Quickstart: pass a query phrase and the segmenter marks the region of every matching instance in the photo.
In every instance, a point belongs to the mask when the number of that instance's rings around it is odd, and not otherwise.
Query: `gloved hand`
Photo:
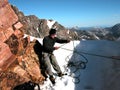
[[[60,48],[60,47],[55,46],[54,49],[56,50]]]
[[[67,43],[71,42],[69,41],[71,40],[67,40]]]

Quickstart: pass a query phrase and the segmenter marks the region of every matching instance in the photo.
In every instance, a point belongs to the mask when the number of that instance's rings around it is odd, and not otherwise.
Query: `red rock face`
[[[0,41],[3,42],[8,38],[6,37],[4,32],[1,28],[0,30]]]
[[[39,67],[40,67],[39,60],[37,56],[34,51],[34,46],[35,42],[30,43],[30,41],[29,37],[23,38],[24,34],[20,29],[24,26],[20,23],[22,22],[18,22],[18,18],[16,14],[15,14],[7,0],[0,0],[0,90],[12,90],[15,86],[25,82],[30,81],[43,84],[41,83],[44,81],[44,77],[42,76],[41,71]]]
[[[17,22],[14,26],[14,28],[15,30],[20,29],[23,25],[19,22]]]
[[[14,62],[15,58],[15,55],[12,54],[8,45],[4,43],[0,42],[0,66],[1,70],[3,70],[7,69],[10,64]]]
[[[10,27],[16,22],[18,21],[18,18],[16,14],[15,14],[7,0],[1,0],[0,3],[0,28],[5,29],[9,28]]]

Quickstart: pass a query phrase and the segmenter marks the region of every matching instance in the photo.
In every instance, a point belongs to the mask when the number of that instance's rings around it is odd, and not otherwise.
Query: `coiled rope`
[[[79,77],[80,77],[81,73],[79,72],[80,71],[80,69],[86,69],[86,65],[88,62],[87,58],[84,55],[81,54],[77,54],[78,53],[70,54],[69,56],[67,56],[65,60],[66,60],[67,63],[67,65],[63,67],[65,68],[65,72],[67,72],[68,73],[68,76],[71,76],[73,78],[74,78],[73,81],[75,84],[78,84],[80,82],[80,78]],[[79,58],[78,60],[76,61],[77,58],[74,57],[74,55],[76,56],[76,55],[78,55],[78,57],[81,57],[82,59]],[[72,70],[69,73],[68,68]],[[71,55],[73,55],[73,58],[71,58]],[[76,55],[75,55],[76,54]]]
[[[74,50],[69,49],[61,47],[64,46],[63,44],[60,48],[66,50],[73,52],[74,53],[72,53],[66,57],[65,61],[67,62],[67,65],[64,66],[65,71],[63,71],[69,73],[69,75],[67,76],[72,76],[70,77],[74,78],[73,81],[76,85],[77,84],[80,82],[80,77],[81,73],[79,72],[79,74],[76,72],[80,71],[80,69],[86,69],[86,64],[88,63],[88,59],[83,55],[88,55],[100,57],[107,58],[115,60],[120,60],[119,58],[115,58],[112,56],[107,56],[95,54],[85,52],[79,51],[79,53],[76,49],[75,51],[74,43],[73,41],[73,44]],[[71,69],[70,73],[68,70],[68,69]]]
[[[70,51],[74,53],[72,53],[65,58],[65,60],[67,63],[68,64],[64,66],[64,71],[65,69],[64,73],[67,73],[67,75],[73,78],[73,82],[76,84],[78,84],[80,81],[80,77],[81,73],[80,72],[79,73],[80,69],[85,69],[86,67],[87,62],[88,64],[88,59],[82,54],[77,52],[75,49],[75,46],[73,41],[73,44],[74,50],[66,49],[67,48],[62,48],[62,46],[64,46],[63,44],[61,47],[61,49],[69,50]],[[69,71],[70,69],[70,73]]]

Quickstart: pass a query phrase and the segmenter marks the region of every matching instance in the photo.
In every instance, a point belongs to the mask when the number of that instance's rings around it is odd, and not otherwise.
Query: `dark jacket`
[[[43,42],[43,52],[51,53],[55,50],[54,45],[56,42],[59,43],[67,43],[69,41],[67,40],[60,39],[56,37],[53,39],[49,36],[45,36],[47,37],[44,37]]]

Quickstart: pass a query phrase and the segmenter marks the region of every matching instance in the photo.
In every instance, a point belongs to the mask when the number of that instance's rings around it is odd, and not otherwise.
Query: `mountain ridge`
[[[106,28],[100,27],[92,27],[84,28],[82,29],[77,26],[78,27],[75,27],[67,28],[60,24],[56,21],[49,19],[51,20],[44,19],[40,19],[34,15],[25,16],[23,12],[19,11],[18,8],[12,5],[11,5],[13,9],[18,16],[20,22],[24,25],[23,30],[23,32],[27,34],[32,36],[37,37],[43,38],[44,36],[48,35],[48,33],[51,28],[54,28],[58,30],[57,36],[61,38],[76,40],[107,40],[118,41],[120,38],[120,23],[117,24],[111,27],[104,27]]]

